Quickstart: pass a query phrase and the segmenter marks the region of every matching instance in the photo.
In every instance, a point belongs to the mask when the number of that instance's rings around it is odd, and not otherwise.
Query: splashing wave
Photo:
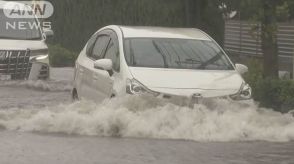
[[[60,92],[65,91],[69,91],[72,89],[72,85],[66,81],[57,81],[50,80],[52,81],[45,81],[39,80],[37,81],[0,81],[0,87],[26,87],[26,88],[38,90],[43,91]]]
[[[17,130],[27,132],[61,133],[72,134],[96,136],[137,137],[149,138],[193,140],[202,142],[213,141],[227,142],[228,141],[258,141],[256,140],[282,142],[294,140],[294,119],[291,114],[281,114],[267,109],[263,109],[252,103],[246,104],[238,103],[225,100],[215,100],[203,105],[196,105],[193,109],[186,107],[177,106],[168,102],[150,97],[126,97],[109,100],[99,105],[90,102],[84,101],[68,105],[61,105],[54,107],[48,107],[44,109],[27,109],[4,111],[0,111],[0,127],[7,130]]]

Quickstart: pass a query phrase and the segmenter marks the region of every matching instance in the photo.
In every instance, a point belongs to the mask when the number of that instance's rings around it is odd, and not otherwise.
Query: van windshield
[[[185,69],[208,70],[233,70],[234,68],[228,58],[220,48],[213,41],[201,40],[174,39],[164,38],[165,39],[154,38],[129,38],[124,41],[125,51],[125,57],[127,62],[129,66],[136,67],[166,68],[177,69]]]
[[[40,30],[39,25],[36,19],[32,18],[10,18],[6,17],[3,11],[4,10],[0,10],[0,39],[4,39],[23,40],[41,40],[41,34]]]

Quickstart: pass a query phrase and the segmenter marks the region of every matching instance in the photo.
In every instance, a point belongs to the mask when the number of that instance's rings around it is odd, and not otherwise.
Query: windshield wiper
[[[201,61],[194,59],[187,59],[184,61],[180,61],[180,60],[175,62],[178,64],[193,64],[191,65],[196,64],[201,64]]]
[[[222,56],[221,54],[223,53],[221,52],[219,53],[210,59],[203,63],[197,68],[200,69],[204,69],[209,65],[214,63],[219,60]]]
[[[201,61],[194,59],[190,58],[192,59],[186,59],[187,62],[197,63],[197,64],[201,63]]]

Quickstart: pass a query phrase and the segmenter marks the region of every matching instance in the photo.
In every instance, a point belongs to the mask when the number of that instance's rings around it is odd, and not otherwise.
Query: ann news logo
[[[4,13],[6,17],[11,18],[17,19],[18,18],[41,18],[43,19],[51,17],[53,15],[54,9],[53,5],[50,2],[46,1],[10,1],[4,4]]]

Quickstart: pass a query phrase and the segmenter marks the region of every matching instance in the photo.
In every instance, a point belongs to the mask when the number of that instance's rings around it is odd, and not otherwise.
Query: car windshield
[[[234,69],[232,65],[227,57],[221,49],[213,41],[201,40],[175,39],[163,38],[127,38],[124,43],[125,49],[125,57],[127,62],[129,66],[136,67],[168,68],[175,69],[185,69],[208,70],[232,70]]]
[[[39,40],[41,39],[41,35],[40,28],[39,28],[37,20],[33,18],[10,18],[6,17],[3,11],[4,10],[0,10],[0,39],[5,39],[24,40]]]

